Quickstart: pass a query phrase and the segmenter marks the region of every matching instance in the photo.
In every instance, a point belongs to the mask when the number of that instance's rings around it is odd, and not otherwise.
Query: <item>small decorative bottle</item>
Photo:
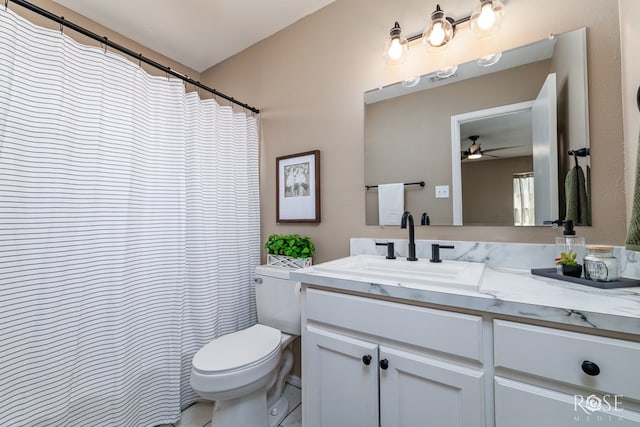
[[[568,254],[572,253],[576,254],[575,260],[580,267],[583,263],[583,259],[585,254],[585,238],[576,236],[574,228],[574,224],[572,220],[560,221],[564,225],[563,236],[559,236],[555,238],[556,254],[556,258],[560,258],[562,253]],[[559,274],[563,274],[562,269],[562,265],[556,265],[558,275]]]

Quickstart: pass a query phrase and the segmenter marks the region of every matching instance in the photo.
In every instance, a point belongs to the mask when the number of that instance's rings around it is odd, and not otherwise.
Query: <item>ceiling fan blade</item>
[[[482,152],[484,153],[496,151],[508,149],[515,148],[523,146],[521,145],[517,146],[512,146],[493,148],[487,149],[483,149]]]

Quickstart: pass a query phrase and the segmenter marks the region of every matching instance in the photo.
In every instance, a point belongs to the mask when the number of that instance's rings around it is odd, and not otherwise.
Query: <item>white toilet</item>
[[[288,413],[288,402],[282,394],[285,379],[294,364],[290,344],[300,333],[300,283],[289,281],[289,269],[265,266],[256,266],[256,299],[258,324],[243,330],[216,338],[197,352],[193,358],[190,382],[194,390],[206,399],[215,401],[211,427],[237,427],[241,426],[262,427],[276,427]]]

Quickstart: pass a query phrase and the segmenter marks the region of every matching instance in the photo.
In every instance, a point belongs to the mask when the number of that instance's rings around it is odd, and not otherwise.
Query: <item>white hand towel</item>
[[[391,184],[383,184],[378,186],[379,225],[400,225],[401,218],[404,212],[404,183],[393,183]]]

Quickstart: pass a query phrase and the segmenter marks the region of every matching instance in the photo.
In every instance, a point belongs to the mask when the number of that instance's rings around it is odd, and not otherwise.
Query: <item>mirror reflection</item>
[[[579,225],[591,225],[589,183],[587,76],[586,63],[586,29],[583,28],[475,61],[374,90],[365,93],[365,163],[366,225],[395,224],[386,217],[407,208],[416,217],[426,217],[431,225],[494,225],[516,226],[541,225],[545,220],[572,218]],[[400,198],[388,184],[425,181],[426,186],[406,185]],[[569,152],[581,154],[572,157]]]

